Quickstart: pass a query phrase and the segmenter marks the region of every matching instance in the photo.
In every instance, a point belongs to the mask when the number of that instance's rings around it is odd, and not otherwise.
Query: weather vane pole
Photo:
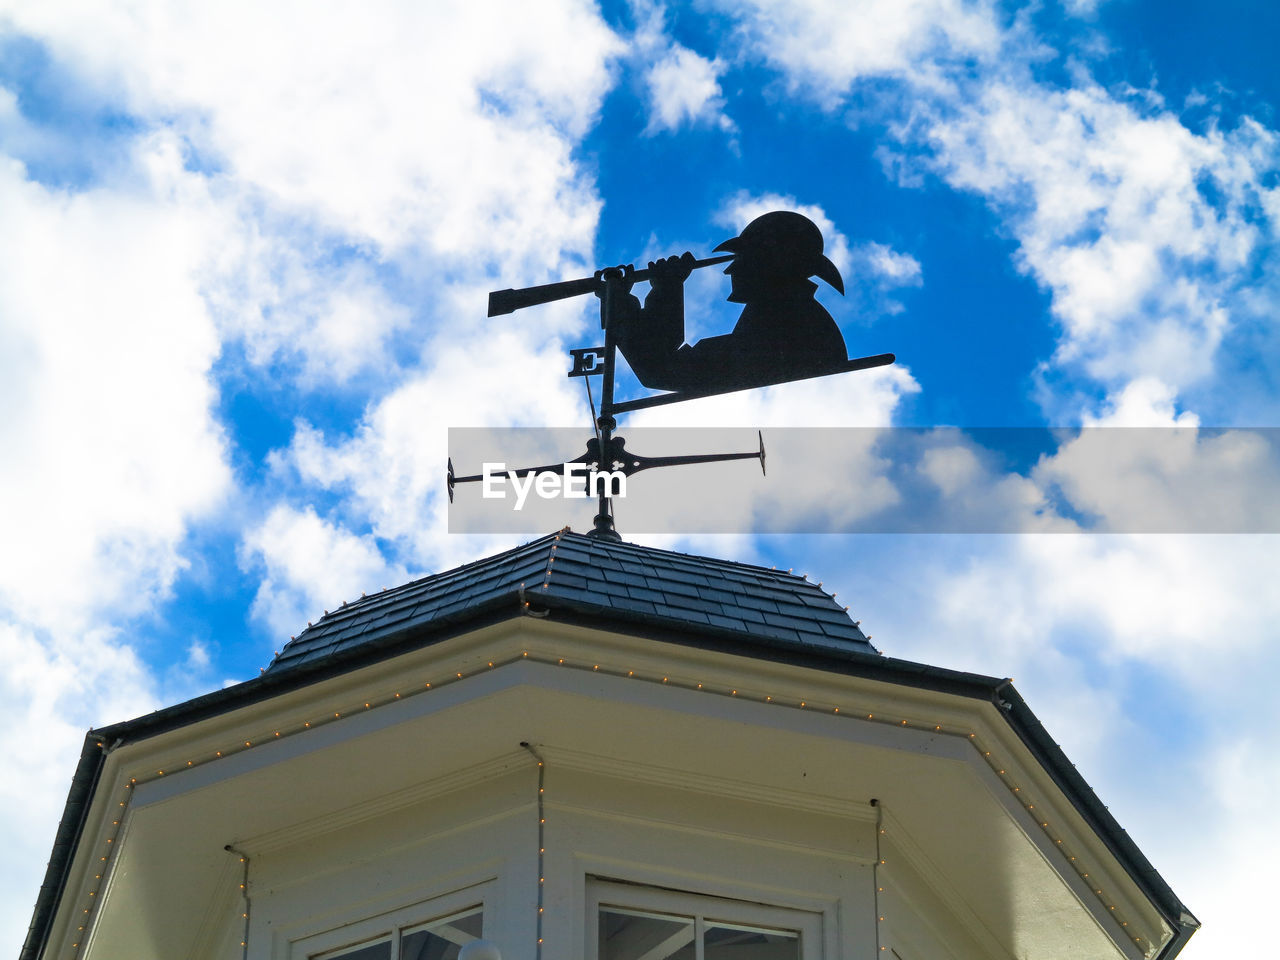
[[[590,376],[601,375],[601,403],[586,453],[570,462],[625,476],[650,468],[741,459],[758,459],[763,472],[766,459],[762,435],[757,452],[643,458],[626,450],[624,438],[615,436],[617,414],[686,400],[892,364],[893,353],[848,359],[843,336],[832,318],[813,296],[818,287],[809,278],[818,277],[843,294],[843,281],[837,268],[823,253],[823,239],[816,225],[799,213],[778,211],[754,219],[739,235],[717,246],[726,254],[698,260],[690,253],[658,260],[639,272],[630,265],[601,269],[591,277],[519,289],[496,290],[489,295],[488,317],[508,314],[523,308],[591,293],[599,297],[604,346],[570,349],[573,364],[567,376],[584,378],[591,406]],[[684,284],[692,270],[729,261],[732,289],[727,299],[744,307],[732,333],[703,339],[691,346],[684,342]],[[667,392],[615,402],[615,357],[619,349],[642,385]],[[597,484],[598,510],[590,536],[620,540],[613,518],[611,481]],[[446,483],[451,502],[456,483],[481,481],[484,475],[456,476],[450,459]],[[563,470],[564,463],[511,470],[512,476],[528,476]],[[643,304],[630,292],[633,284],[647,280],[651,288]]]

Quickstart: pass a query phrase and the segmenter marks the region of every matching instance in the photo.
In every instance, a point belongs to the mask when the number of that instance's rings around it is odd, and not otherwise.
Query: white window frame
[[[289,943],[288,960],[323,960],[340,956],[345,952],[387,940],[392,943],[391,960],[398,960],[401,937],[451,917],[480,910],[483,918],[482,924],[490,922],[491,913],[487,898],[492,884],[481,884],[303,937]]]
[[[821,914],[792,908],[732,899],[645,885],[613,882],[587,877],[587,903],[586,960],[599,960],[599,914],[601,909],[635,910],[695,918],[695,960],[703,960],[703,940],[707,926],[722,922],[738,926],[799,932],[801,960],[822,960],[824,946]]]

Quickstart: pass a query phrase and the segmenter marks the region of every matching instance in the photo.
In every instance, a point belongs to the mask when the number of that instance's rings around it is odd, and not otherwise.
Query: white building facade
[[[258,679],[89,735],[22,960],[452,960],[464,946],[481,940],[508,960],[1031,960],[1174,957],[1197,924],[1063,756],[1007,681],[883,658],[822,586],[788,573],[559,532],[510,552],[343,606],[297,637]]]

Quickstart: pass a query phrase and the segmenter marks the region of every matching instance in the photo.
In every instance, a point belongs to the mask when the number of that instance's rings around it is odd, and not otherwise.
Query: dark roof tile
[[[842,607],[814,583],[785,571],[592,538],[566,530],[494,556],[360,599],[330,613],[286,645],[267,670],[279,671],[349,653],[388,638],[407,638],[436,621],[465,619],[509,600],[513,608],[523,584],[527,601],[563,604],[586,613],[612,614],[659,626],[708,628],[749,641],[784,640],[871,654],[876,652]]]

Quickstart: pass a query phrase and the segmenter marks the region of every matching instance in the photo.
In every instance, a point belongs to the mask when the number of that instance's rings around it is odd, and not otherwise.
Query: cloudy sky
[[[1246,0],[1050,0],[1025,6],[956,0],[710,0],[665,6],[655,2],[187,3],[156,1],[0,0],[0,793],[11,827],[0,861],[0,953],[21,944],[84,731],[253,676],[304,623],[344,600],[520,542],[514,535],[449,535],[442,482],[449,426],[585,426],[581,382],[566,379],[567,349],[596,342],[595,301],[568,301],[488,321],[486,291],[581,276],[600,266],[713,247],[765,209],[800,209],[820,225],[848,292],[821,291],[854,356],[895,351],[895,367],[706,401],[634,422],[756,426],[1269,427],[1280,412],[1280,146],[1274,49],[1280,6]],[[920,458],[920,474],[959,506],[1026,517],[1025,534],[654,536],[645,542],[803,570],[837,591],[887,654],[1017,679],[1018,687],[1119,820],[1205,925],[1183,955],[1193,960],[1254,951],[1280,834],[1274,797],[1280,789],[1276,535],[1069,533],[1077,519],[1132,508],[1181,478],[1215,486],[1221,451],[1194,435],[1173,454],[1122,456],[1100,483],[1067,439],[1015,468],[949,443]],[[1269,451],[1250,449],[1252,469],[1215,499],[1240,530],[1278,498]],[[727,331],[736,316],[719,271],[702,270],[689,283],[690,338]],[[827,475],[832,529],[855,502],[895,496],[890,476],[859,489]]]

